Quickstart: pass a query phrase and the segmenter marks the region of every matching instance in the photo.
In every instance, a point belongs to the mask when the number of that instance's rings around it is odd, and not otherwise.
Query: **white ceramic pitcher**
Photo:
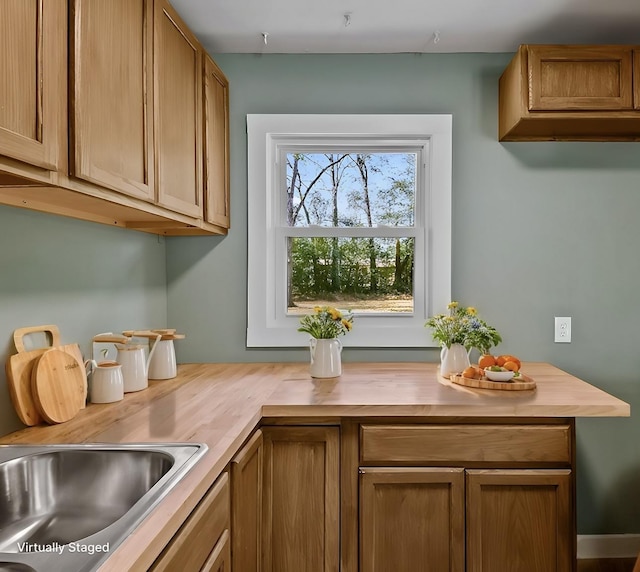
[[[320,339],[310,338],[310,376],[316,378],[329,378],[341,376],[341,361],[342,343],[337,339]]]
[[[124,384],[122,372],[122,366],[116,362],[103,362],[97,363],[95,360],[91,359],[84,362],[85,367],[90,374],[90,390],[89,394],[91,403],[112,403],[123,399],[124,389]]]

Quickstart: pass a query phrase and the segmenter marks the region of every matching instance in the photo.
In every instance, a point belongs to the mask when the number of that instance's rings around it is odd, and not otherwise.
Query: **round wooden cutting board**
[[[44,419],[50,423],[62,423],[74,417],[82,407],[85,393],[85,384],[83,367],[75,357],[61,350],[49,349],[41,356],[33,368],[31,380],[33,397],[37,408]]]

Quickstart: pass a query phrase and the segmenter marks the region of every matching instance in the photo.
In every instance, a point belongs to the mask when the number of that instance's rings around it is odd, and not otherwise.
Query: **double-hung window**
[[[308,336],[297,331],[300,316],[318,306],[330,305],[354,314],[354,329],[341,340],[346,346],[373,347],[415,347],[433,345],[423,326],[428,316],[445,308],[450,299],[451,264],[451,115],[251,115],[247,116],[248,147],[248,347],[300,346],[308,344]]]

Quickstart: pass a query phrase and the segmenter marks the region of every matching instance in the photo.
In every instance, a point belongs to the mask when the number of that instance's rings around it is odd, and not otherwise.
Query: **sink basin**
[[[186,473],[207,449],[205,444],[162,444],[19,446],[0,446],[0,572],[70,572],[96,569],[135,528],[151,510]]]

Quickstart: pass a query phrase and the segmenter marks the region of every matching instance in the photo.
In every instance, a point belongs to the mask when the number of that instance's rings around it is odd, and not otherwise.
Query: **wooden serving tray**
[[[467,378],[457,374],[452,374],[450,377],[451,382],[460,385],[468,387],[493,390],[509,390],[513,391],[522,390],[531,390],[536,388],[536,383],[532,378],[521,373],[517,381],[497,382],[486,379],[475,379]]]

